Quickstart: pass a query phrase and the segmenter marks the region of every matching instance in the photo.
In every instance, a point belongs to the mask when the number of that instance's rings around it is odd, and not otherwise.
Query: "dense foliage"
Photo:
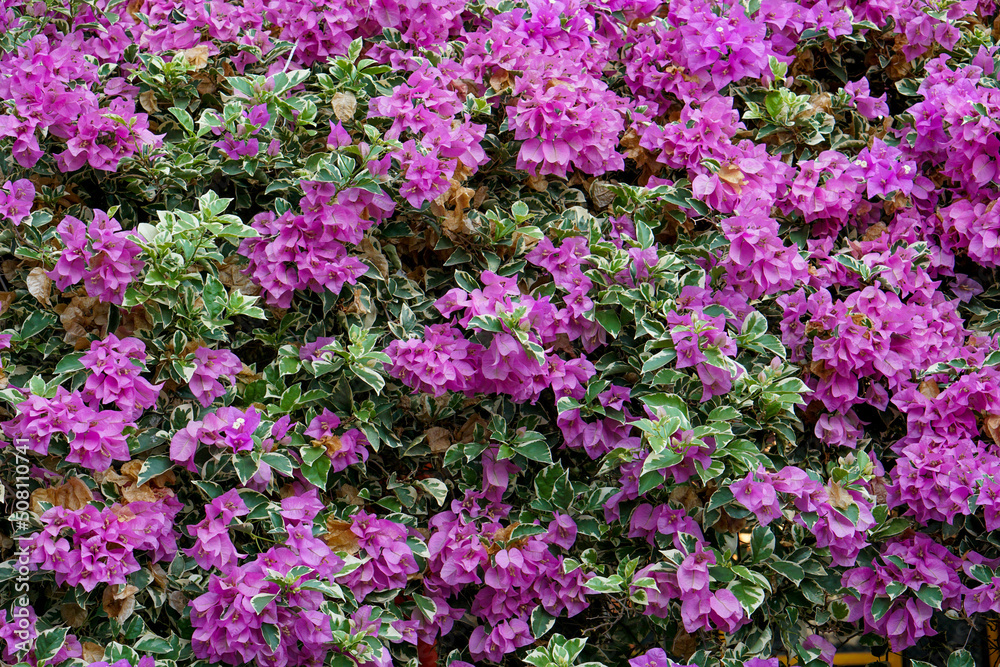
[[[97,663],[119,667],[477,665],[775,667],[781,654],[806,667],[829,663],[843,641],[858,641],[878,656],[917,647],[930,663],[972,667],[973,654],[940,638],[949,627],[981,624],[1000,609],[1000,284],[1000,20],[993,0],[365,0],[314,3],[301,0],[0,0],[0,264],[2,477],[0,659],[33,667]]]

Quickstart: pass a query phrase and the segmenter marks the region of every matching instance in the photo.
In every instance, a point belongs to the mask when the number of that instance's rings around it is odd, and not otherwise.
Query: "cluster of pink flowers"
[[[1000,266],[1000,51],[968,19],[994,15],[994,0],[379,0],[320,4],[312,0],[144,0],[112,12],[114,2],[96,0],[65,16],[45,3],[0,2],[0,31],[15,41],[0,55],[0,146],[9,157],[0,176],[0,217],[20,258],[40,258],[4,267],[5,282],[59,257],[47,276],[106,303],[131,305],[148,241],[95,208],[90,222],[44,207],[85,196],[68,210],[84,218],[100,199],[72,188],[117,171],[107,198],[134,219],[175,201],[162,155],[204,150],[191,190],[215,187],[218,166],[240,194],[265,192],[250,221],[257,234],[223,247],[277,309],[290,309],[297,289],[321,294],[325,311],[347,284],[367,328],[385,324],[384,313],[360,312],[377,301],[411,334],[385,341],[385,374],[435,399],[396,404],[398,386],[359,375],[353,419],[369,420],[361,430],[324,407],[322,369],[340,374],[324,320],[300,336],[302,367],[316,372],[296,425],[234,389],[242,360],[230,349],[197,348],[183,360],[192,375],[169,421],[146,414],[160,401],[159,373],[145,378],[146,344],[115,335],[80,345],[83,373],[49,362],[61,343],[28,346],[31,362],[44,359],[29,387],[4,390],[14,416],[0,424],[6,436],[38,455],[62,454],[63,463],[105,472],[113,464],[145,455],[169,436],[169,460],[197,476],[196,523],[172,526],[182,507],[170,491],[155,487],[158,501],[110,505],[106,498],[76,510],[55,506],[38,517],[42,526],[30,539],[31,563],[62,587],[124,584],[142,567],[186,555],[202,571],[184,590],[208,582],[190,606],[191,649],[199,661],[264,667],[318,667],[343,646],[325,597],[332,587],[348,597],[344,615],[353,635],[368,640],[357,664],[388,667],[385,635],[425,650],[456,628],[473,660],[516,662],[536,638],[535,612],[562,618],[583,614],[596,591],[592,556],[635,549],[637,584],[618,602],[648,596],[645,612],[691,634],[732,633],[774,618],[774,609],[755,610],[723,581],[724,570],[764,571],[769,556],[732,562],[719,546],[725,523],[705,527],[711,488],[753,535],[781,533],[773,558],[802,546],[847,589],[848,620],[888,638],[898,651],[933,633],[935,611],[1000,612],[999,564],[970,551],[980,516],[988,532],[1000,529],[1000,372],[989,355],[1000,343],[983,314],[996,290],[969,276]],[[424,415],[455,417],[447,424],[457,454],[469,456],[446,481],[399,475],[449,508],[436,514],[423,495],[405,508],[370,483],[342,535],[356,549],[347,567],[317,531],[328,507],[311,480],[305,454],[327,456],[335,475],[363,487],[368,469],[398,470],[396,452],[376,456],[365,434],[386,405],[405,415],[393,439],[427,431]],[[499,178],[524,177],[512,244],[476,224]],[[898,59],[888,76],[847,81],[845,49],[857,52],[871,27]],[[784,442],[799,437],[793,411],[796,394],[814,402],[795,413],[825,449],[806,466]],[[241,532],[267,510],[277,538],[267,551]],[[460,424],[476,411],[494,421],[484,443],[467,439]],[[938,524],[970,536],[960,558],[933,537]],[[581,185],[590,207],[554,213],[551,204]],[[564,475],[546,499],[516,497],[551,474]],[[632,658],[630,667],[670,667],[662,648]],[[213,132],[173,130],[182,107]],[[830,662],[834,647],[817,634],[800,643]],[[276,83],[287,72],[317,74],[276,96]],[[769,108],[797,94],[816,116]],[[83,658],[75,636],[47,663]],[[13,659],[13,628],[0,614],[5,662]],[[330,94],[357,92],[353,104],[336,104],[326,133]],[[149,126],[170,128],[186,145],[166,146]],[[250,502],[280,487],[280,511]],[[457,250],[445,268],[415,254]],[[440,224],[441,210],[466,215],[470,227]],[[603,480],[583,493],[578,462]],[[238,348],[247,338],[203,335],[212,344]],[[141,329],[138,308],[120,321],[118,332]],[[824,117],[823,131],[802,143],[797,132]],[[226,123],[201,115],[222,96]],[[262,75],[251,95],[234,74]],[[212,486],[235,470],[241,488]],[[248,184],[237,161],[261,165]],[[390,298],[419,291],[405,311]],[[906,420],[872,424],[892,408]],[[468,269],[445,286],[453,260]],[[375,504],[413,515],[376,516]],[[745,667],[777,667],[776,660],[746,660]],[[752,100],[772,118],[743,113]]]
[[[231,384],[235,384],[235,376],[242,370],[243,365],[239,358],[229,350],[222,349],[216,350],[206,347],[200,347],[194,352],[195,370],[187,385],[198,401],[205,407],[210,406],[215,399],[225,395],[226,389],[218,378],[225,378]]]
[[[226,131],[222,140],[216,143],[216,147],[230,160],[237,160],[245,157],[256,158],[260,152],[260,142],[256,135],[270,122],[271,116],[267,109],[267,105],[261,104],[250,108],[240,122],[234,122],[232,129]],[[276,139],[272,139],[266,149],[267,154],[274,157],[280,153],[280,142]],[[213,134],[220,136],[224,130],[221,126],[212,127]]]
[[[145,551],[151,563],[173,559],[177,549],[173,527],[174,516],[183,508],[171,493],[155,501],[134,501],[125,506],[117,504],[101,509],[90,504],[76,511],[59,506],[53,507],[41,515],[42,529],[29,538],[28,543],[31,561],[40,569],[54,572],[57,585],[81,586],[89,592],[101,584],[126,584],[128,575],[139,570],[141,565],[136,556]]]
[[[419,570],[413,555],[412,549],[407,543],[408,531],[406,527],[388,520],[378,518],[362,510],[353,516],[350,530],[357,538],[359,547],[367,558],[359,567],[341,579],[352,591],[358,601],[363,601],[372,591],[384,591],[405,587],[409,574],[416,574]]]
[[[190,421],[185,427],[174,434],[170,444],[170,459],[184,465],[188,470],[195,471],[194,461],[199,445],[215,446],[234,453],[252,452],[256,443],[254,435],[261,422],[261,414],[252,406],[244,410],[226,406],[206,415],[201,421]],[[279,437],[275,432],[287,430],[288,426],[287,421],[283,424],[277,422],[272,429],[272,436]]]
[[[705,544],[699,541],[694,551],[684,554],[683,559],[675,569],[663,569],[654,564],[637,571],[637,577],[648,577],[654,580],[655,588],[646,590],[648,597],[648,606],[644,609],[645,614],[665,618],[671,615],[671,602],[679,599],[681,619],[685,629],[692,633],[702,629],[714,629],[729,633],[735,632],[749,620],[733,592],[726,588],[711,589],[709,567],[716,565],[717,561],[714,551],[705,549]]]
[[[702,402],[709,400],[713,396],[724,395],[732,389],[733,372],[725,362],[726,357],[735,357],[737,350],[735,342],[725,332],[725,318],[721,316],[711,317],[706,315],[698,309],[693,308],[687,313],[681,314],[673,311],[667,315],[667,323],[671,326],[670,335],[676,351],[676,369],[694,367],[703,385]],[[715,358],[710,360],[705,352],[711,352]],[[719,357],[723,358],[720,365]]]
[[[829,548],[831,560],[838,565],[848,567],[854,565],[862,549],[868,545],[867,532],[877,524],[872,511],[874,505],[868,488],[844,486],[832,481],[827,486],[795,466],[788,466],[774,473],[768,473],[762,468],[731,486],[735,501],[753,512],[763,526],[782,516],[783,504],[775,492],[784,494],[797,512],[792,519],[815,535],[817,548]]]
[[[91,407],[79,391],[69,392],[60,386],[52,398],[30,395],[17,405],[17,416],[2,424],[5,435],[17,442],[24,442],[29,450],[41,455],[47,455],[53,436],[61,435],[69,441],[69,451],[65,460],[79,464],[91,470],[105,471],[114,460],[126,461],[130,459],[128,443],[123,430],[133,422],[124,413],[114,410],[102,410]]]
[[[83,389],[83,395],[94,402],[115,405],[134,420],[145,410],[154,406],[163,384],[154,385],[140,375],[146,360],[145,344],[140,339],[129,337],[120,339],[112,333],[102,340],[93,341],[88,352],[80,358],[80,363],[91,372]]]
[[[0,57],[0,97],[8,103],[0,114],[0,138],[12,138],[11,153],[18,164],[25,168],[33,168],[47,151],[56,152],[55,161],[61,171],[74,171],[86,166],[106,171],[115,171],[122,159],[133,156],[142,146],[159,146],[162,137],[150,132],[147,114],[135,112],[138,89],[120,76],[101,79],[98,68],[105,62],[117,63],[129,41],[126,27],[113,25],[103,14],[99,17],[88,9],[73,16],[74,24],[92,23],[102,25],[106,37],[86,37],[84,31],[72,29],[65,35],[36,34]]]
[[[472,123],[464,109],[464,101],[450,85],[452,77],[439,69],[424,64],[416,68],[408,77],[405,84],[395,87],[391,95],[374,98],[370,103],[369,116],[392,118],[393,123],[386,133],[387,138],[400,139],[411,135],[392,156],[399,164],[403,179],[398,192],[412,206],[417,207],[446,193],[457,170],[461,167],[466,174],[474,174],[488,159],[480,145],[486,129],[485,125]]]
[[[507,654],[534,641],[529,627],[531,611],[539,605],[553,615],[575,616],[587,607],[584,584],[587,578],[579,568],[566,573],[562,556],[552,555],[551,547],[570,548],[574,544],[577,532],[576,524],[567,516],[557,514],[545,533],[509,543],[494,551],[487,551],[480,539],[480,535],[498,535],[505,527],[497,521],[483,517],[477,518],[481,511],[476,505],[462,507],[456,500],[451,511],[439,513],[430,521],[433,532],[428,542],[430,557],[423,584],[439,608],[448,608],[446,600],[471,585],[482,585],[475,597],[470,611],[485,622],[474,630],[469,642],[473,657],[498,662]],[[447,616],[442,621],[448,626],[439,630],[444,634],[455,620]],[[464,510],[473,511],[471,518]]]
[[[327,579],[339,572],[344,563],[324,541],[313,534],[313,521],[324,506],[313,489],[310,493],[297,493],[282,500],[280,514],[289,537],[282,546],[275,546],[244,565],[237,567],[231,552],[221,575],[212,573],[206,592],[191,602],[192,647],[197,658],[233,665],[255,662],[268,667],[286,667],[322,664],[333,643],[329,617],[319,609],[325,599],[322,592],[300,586],[306,581]],[[221,496],[208,506],[207,524],[223,525],[244,512],[246,507],[233,492]],[[304,565],[309,571],[296,577],[289,577],[296,565]],[[254,597],[273,596],[258,610],[254,605]],[[277,646],[269,644],[269,635],[277,637]],[[295,579],[287,585],[275,579]]]
[[[15,181],[6,181],[0,189],[0,217],[7,219],[14,225],[18,225],[26,218],[30,216],[36,193],[34,185],[29,179],[19,179]]]
[[[325,408],[322,413],[316,416],[307,427],[304,434],[326,447],[331,460],[331,467],[334,472],[339,472],[350,466],[367,461],[369,454],[367,437],[358,429],[350,429],[338,435],[333,434],[340,425],[340,418]]]
[[[79,359],[90,372],[82,389],[71,392],[60,386],[51,398],[31,394],[17,405],[17,416],[1,425],[7,436],[26,443],[28,449],[42,455],[46,455],[53,436],[60,435],[68,439],[69,449],[66,460],[96,471],[106,470],[113,460],[127,461],[131,458],[125,432],[144,411],[154,405],[162,385],[153,385],[140,375],[141,368],[132,361],[145,362],[145,348],[142,342],[133,338],[119,339],[112,334],[104,340],[93,341],[89,351]],[[103,409],[106,404],[112,404],[116,409]]]
[[[36,642],[38,636],[37,615],[32,607],[21,608],[21,615],[14,617],[12,612],[5,610],[0,611],[0,648],[0,658],[11,664],[26,662],[31,665],[37,665]],[[50,658],[51,662],[58,663],[73,658],[82,658],[82,645],[76,635],[67,633],[63,646]],[[145,658],[141,667],[155,667],[155,663],[149,658]]]
[[[739,3],[721,3],[714,6],[705,0],[685,0],[670,5],[665,21],[654,21],[640,27],[633,45],[623,60],[626,66],[626,80],[636,97],[662,113],[669,109],[671,96],[684,100],[704,99],[733,82],[745,78],[759,78],[770,75],[768,64],[770,57],[788,60],[772,43],[763,11],[750,18]]]
[[[89,295],[111,303],[121,304],[127,287],[133,281],[144,266],[144,262],[138,258],[142,251],[140,247],[133,239],[136,233],[132,231],[123,231],[119,222],[102,211],[95,208],[93,221],[88,225],[73,216],[65,216],[56,229],[65,247],[49,277],[53,279],[59,289],[63,290],[83,279]]]
[[[963,569],[963,563],[946,548],[924,534],[916,533],[910,537],[897,539],[887,546],[884,552],[868,566],[858,567],[843,573],[843,585],[855,594],[845,596],[844,600],[850,610],[848,621],[862,620],[867,631],[878,632],[889,639],[894,651],[913,645],[919,638],[936,634],[930,622],[934,609],[961,609],[968,590],[962,583],[959,574]],[[940,599],[933,607],[918,596],[919,591],[934,589]]]
[[[228,526],[234,518],[242,517],[249,513],[247,506],[234,488],[212,500],[205,508],[206,516],[202,522],[187,526],[188,533],[196,539],[194,547],[183,550],[185,554],[195,559],[199,566],[205,570],[216,569],[226,571],[238,564],[238,560],[246,555],[238,552],[232,542],[228,532]]]
[[[565,360],[544,351],[563,335],[572,340],[587,335],[585,313],[593,308],[593,303],[585,296],[590,283],[578,265],[586,247],[581,239],[572,239],[556,251],[551,243],[541,243],[529,260],[550,270],[558,285],[569,290],[563,298],[565,306],[559,309],[549,296],[537,298],[521,293],[514,278],[504,278],[486,270],[480,275],[485,287],[468,292],[455,287],[434,304],[442,314],[455,320],[459,326],[475,331],[480,328],[470,324],[475,316],[501,317],[521,312],[519,329],[541,354],[541,358],[527,348],[509,328],[494,332],[488,346],[466,340],[458,327],[446,324],[426,326],[424,339],[395,340],[385,349],[391,361],[388,367],[390,374],[405,381],[412,388],[440,395],[447,391],[478,392],[510,395],[516,402],[535,401],[544,389],[551,386],[562,396],[576,394],[593,372],[593,366],[584,358]]]
[[[1000,473],[1000,460],[992,448],[979,439],[987,434],[981,432],[982,415],[1000,414],[1000,375],[993,367],[962,375],[945,387],[911,384],[894,395],[892,401],[907,417],[907,435],[892,446],[899,457],[891,474],[890,501],[895,505],[906,507],[906,513],[914,516],[921,522],[936,520],[950,522],[957,516],[971,514],[969,500],[981,482],[983,486],[979,504],[984,507],[987,525],[993,524],[993,503],[989,500],[991,485],[986,476]]]
[[[302,213],[297,215],[290,210],[278,217],[268,211],[255,216],[252,225],[261,236],[243,240],[239,252],[249,259],[248,273],[253,281],[262,287],[269,303],[284,308],[289,307],[295,289],[308,289],[317,292],[329,291],[339,293],[344,284],[354,284],[368,269],[367,265],[349,254],[345,243],[358,244],[362,239],[365,231],[390,215],[395,206],[386,194],[375,194],[359,188],[339,190],[331,183],[304,182],[303,189],[305,194],[300,202]]]

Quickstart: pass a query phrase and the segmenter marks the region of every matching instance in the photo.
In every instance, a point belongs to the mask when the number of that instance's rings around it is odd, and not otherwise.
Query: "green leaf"
[[[106,662],[113,663],[123,659],[128,660],[132,665],[137,665],[140,659],[138,653],[130,647],[116,642],[111,642],[105,649],[104,657]]]
[[[943,595],[941,590],[938,586],[924,585],[919,589],[915,593],[917,597],[926,604],[936,610],[941,610],[943,599]]]
[[[55,656],[64,644],[66,639],[68,628],[64,627],[58,627],[41,632],[35,639],[35,657],[38,665],[42,665]]]
[[[752,311],[746,318],[742,326],[741,332],[741,336],[749,340],[753,340],[758,338],[767,332],[768,323],[765,317],[756,311]]]
[[[674,417],[680,420],[679,428],[686,430],[690,428],[690,422],[688,413],[687,402],[678,395],[670,393],[655,393],[640,397],[640,400],[658,414],[663,414],[659,419]]]
[[[331,468],[331,459],[327,456],[321,456],[311,464],[301,466],[300,469],[302,473],[310,483],[321,489],[326,489],[328,474]]]
[[[874,619],[876,621],[880,620],[888,611],[892,604],[892,601],[887,598],[878,597],[872,603],[871,611]]]
[[[149,653],[160,654],[169,653],[173,650],[173,646],[166,640],[149,633],[138,639],[134,645],[135,651],[143,653]]]
[[[771,91],[765,98],[765,107],[769,116],[772,118],[777,118],[785,107],[781,93],[777,91]]]
[[[251,598],[251,604],[258,615],[276,598],[277,594],[275,593],[271,593],[269,594],[260,594],[256,595]]]
[[[432,622],[437,615],[438,612],[436,603],[430,598],[414,593],[413,595],[413,599],[419,611],[428,622]]]
[[[56,324],[58,318],[56,314],[46,311],[36,310],[24,320],[20,332],[21,340],[25,340]]]
[[[719,406],[711,411],[708,416],[708,421],[726,421],[737,420],[741,418],[740,412],[731,406]]]
[[[353,364],[349,367],[353,373],[375,391],[376,395],[380,394],[385,385],[385,381],[382,375],[377,371],[371,368],[357,364]]]
[[[613,338],[617,338],[622,326],[618,316],[613,310],[604,310],[596,312],[596,319],[605,330]]]
[[[643,364],[642,369],[642,373],[650,372],[661,368],[675,359],[677,355],[675,349],[670,349],[659,352],[648,359]]]
[[[261,463],[265,463],[284,476],[291,477],[294,472],[294,467],[290,459],[283,454],[275,452],[261,454]]]
[[[896,598],[908,589],[906,585],[900,582],[894,582],[886,586],[886,594],[889,596],[890,600],[894,600]]]
[[[751,546],[752,562],[757,563],[769,557],[773,554],[775,548],[776,542],[775,536],[767,526],[756,526],[753,530],[751,537]]]
[[[542,499],[551,500],[556,482],[560,477],[566,474],[563,468],[559,464],[555,464],[546,468],[534,477],[534,486],[537,496]]]
[[[524,434],[510,444],[513,450],[531,460],[546,464],[550,464],[553,462],[548,444],[541,435],[532,431]]]
[[[908,527],[912,525],[911,521],[905,518],[899,517],[895,517],[890,519],[871,533],[871,540],[882,540],[899,534],[905,531]]]
[[[276,651],[279,647],[281,639],[278,627],[272,624],[265,623],[260,628],[266,642],[272,651]]]
[[[767,566],[790,581],[794,584],[798,584],[805,578],[805,572],[800,566],[784,561],[767,562]]]
[[[542,606],[538,606],[532,612],[530,620],[531,631],[535,639],[541,639],[555,624],[556,618],[544,610]]]
[[[949,657],[947,667],[975,667],[975,660],[972,654],[968,651],[964,649],[960,649],[953,652]]]
[[[190,114],[184,109],[177,107],[171,107],[167,110],[173,114],[183,128],[190,134],[194,134],[194,121]]]
[[[242,485],[246,485],[249,480],[254,477],[259,468],[259,464],[249,455],[238,456],[234,455],[233,457],[237,473]]]
[[[141,466],[136,483],[138,487],[173,467],[173,461],[167,456],[153,456],[146,459]]]
[[[543,534],[547,532],[547,528],[541,525],[524,523],[525,524],[520,524],[511,532],[510,541],[512,542],[516,540],[535,535]]]
[[[809,601],[817,605],[825,605],[826,601],[826,593],[822,587],[815,581],[811,579],[807,579],[801,582],[799,590]]]
[[[67,355],[58,362],[55,368],[55,372],[58,374],[66,373],[82,369],[84,367],[80,360],[84,353],[84,351]]]
[[[729,588],[749,616],[765,601],[765,590],[759,587],[742,581],[738,581],[730,585]]]
[[[640,476],[639,491],[640,496],[660,486],[664,483],[665,479],[664,475],[658,471],[651,471]]]
[[[619,575],[616,574],[609,577],[593,576],[584,583],[584,586],[598,593],[614,593],[621,592],[623,581]]]
[[[310,446],[302,446],[299,450],[302,460],[305,465],[311,465],[321,457],[326,455],[328,450],[323,446]]]
[[[447,498],[448,494],[448,489],[444,482],[438,479],[432,478],[417,480],[414,484],[419,487],[434,498],[438,506],[442,506]]]

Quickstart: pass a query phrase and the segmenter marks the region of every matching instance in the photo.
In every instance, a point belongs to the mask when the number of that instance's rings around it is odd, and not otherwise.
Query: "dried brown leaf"
[[[499,92],[507,88],[512,86],[515,77],[508,71],[501,68],[495,68],[489,79],[489,85],[494,91]]]
[[[728,183],[733,187],[738,195],[741,191],[742,187],[748,183],[742,171],[734,163],[724,163],[721,167],[718,173],[720,180]]]
[[[218,87],[215,81],[206,73],[200,73],[193,76],[192,78],[197,81],[197,90],[202,96],[214,93]]]
[[[151,331],[153,327],[153,323],[148,313],[143,305],[140,304],[121,312],[121,318],[119,326],[115,333],[120,338],[129,336],[138,331]]]
[[[157,562],[148,567],[153,577],[154,583],[163,590],[166,590],[168,584],[168,580],[166,572],[163,569]]]
[[[476,193],[473,189],[462,186],[458,180],[452,178],[449,191],[438,199],[436,203],[443,204],[447,207],[443,219],[442,226],[446,232],[452,235],[473,233],[474,229],[465,214],[466,209],[468,209]]]
[[[690,657],[695,653],[698,647],[698,642],[696,638],[684,631],[679,629],[675,637],[672,647],[672,651],[677,657],[681,658],[681,662],[687,662]]]
[[[368,237],[361,239],[360,247],[365,256],[382,275],[385,279],[389,277],[389,264],[386,258]]]
[[[590,187],[589,194],[596,209],[602,210],[608,206],[614,201],[615,195],[607,186],[604,182],[595,179]]]
[[[819,360],[810,362],[809,370],[815,375],[821,379],[825,379],[832,375],[834,371],[828,367],[825,360]]]
[[[22,264],[20,260],[4,260],[0,265],[2,269],[4,276],[8,283],[13,282],[17,279],[17,270]]]
[[[310,442],[313,447],[324,447],[326,450],[328,455],[332,457],[335,454],[342,449],[343,445],[339,436],[335,435],[330,435]]]
[[[670,500],[676,503],[683,505],[686,510],[690,510],[694,508],[703,506],[703,502],[693,488],[689,485],[682,485],[675,488],[670,495]]]
[[[85,663],[90,664],[103,661],[104,651],[105,653],[104,647],[96,643],[87,641],[82,643],[82,657]]]
[[[71,510],[77,510],[83,508],[95,498],[87,485],[77,477],[71,477],[66,482],[52,487],[36,490],[31,494],[30,503],[30,510],[37,514],[42,514],[41,501],[53,506],[59,506]]]
[[[360,507],[364,507],[364,502],[360,495],[359,489],[351,485],[345,484],[339,487],[336,491],[337,497],[345,500],[349,503]]]
[[[76,628],[83,626],[86,622],[87,616],[86,610],[82,607],[75,603],[60,605],[60,615],[65,622],[70,626]]]
[[[7,311],[15,300],[16,292],[0,292],[0,316]]]
[[[456,435],[457,437],[456,442],[472,442],[476,425],[482,425],[486,432],[487,438],[490,434],[490,430],[485,426],[489,423],[478,414],[473,414],[459,430]]]
[[[982,429],[995,443],[1000,444],[1000,415],[992,414],[986,414],[983,419],[983,425]]]
[[[168,594],[168,602],[169,606],[180,614],[183,614],[187,612],[188,604],[188,599],[181,591],[173,591]]]
[[[322,536],[323,541],[333,550],[337,552],[345,552],[351,555],[358,553],[360,549],[357,536],[351,530],[352,523],[337,519],[331,516],[326,522],[327,533]]]
[[[144,110],[149,114],[153,114],[157,113],[159,109],[156,93],[151,90],[140,93],[139,97],[139,101]]]
[[[90,345],[85,339],[88,333],[95,333],[102,338],[107,334],[109,304],[100,302],[96,297],[73,296],[69,304],[60,313],[60,319],[65,332],[64,341],[74,345],[83,339],[85,345]]]
[[[130,584],[109,585],[105,589],[102,598],[102,607],[109,617],[114,619],[121,624],[131,616],[134,610],[136,602],[135,595],[139,590],[136,586]]]
[[[544,176],[537,176],[529,175],[527,179],[527,185],[534,190],[538,192],[546,192],[550,184]]]
[[[349,92],[338,92],[333,97],[332,102],[332,106],[335,116],[342,122],[346,122],[353,120],[357,106],[357,102],[355,96]]]
[[[433,454],[440,454],[444,453],[450,448],[452,440],[450,431],[444,428],[435,426],[426,431],[426,440],[430,449]]]
[[[874,241],[880,238],[888,229],[886,225],[882,222],[878,222],[870,226],[869,226],[862,239],[867,242]]]
[[[842,485],[837,482],[831,480],[827,486],[827,491],[830,505],[839,509],[845,509],[855,503],[854,500],[848,491],[846,491]]]
[[[179,55],[187,62],[189,69],[196,70],[204,69],[207,65],[209,52],[207,43],[198,45],[181,51]]]
[[[918,387],[919,392],[925,396],[932,399],[936,398],[940,393],[939,385],[933,380],[923,380]]]

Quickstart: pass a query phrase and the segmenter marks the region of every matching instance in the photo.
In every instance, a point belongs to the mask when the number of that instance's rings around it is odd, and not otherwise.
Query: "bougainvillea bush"
[[[972,667],[974,642],[948,640],[1000,613],[1000,120],[1000,22],[994,0],[357,0],[350,2],[179,0],[2,0],[0,15],[0,483],[0,658],[6,665],[135,667],[622,666],[820,667],[848,642],[878,656],[907,651],[930,663]]]

